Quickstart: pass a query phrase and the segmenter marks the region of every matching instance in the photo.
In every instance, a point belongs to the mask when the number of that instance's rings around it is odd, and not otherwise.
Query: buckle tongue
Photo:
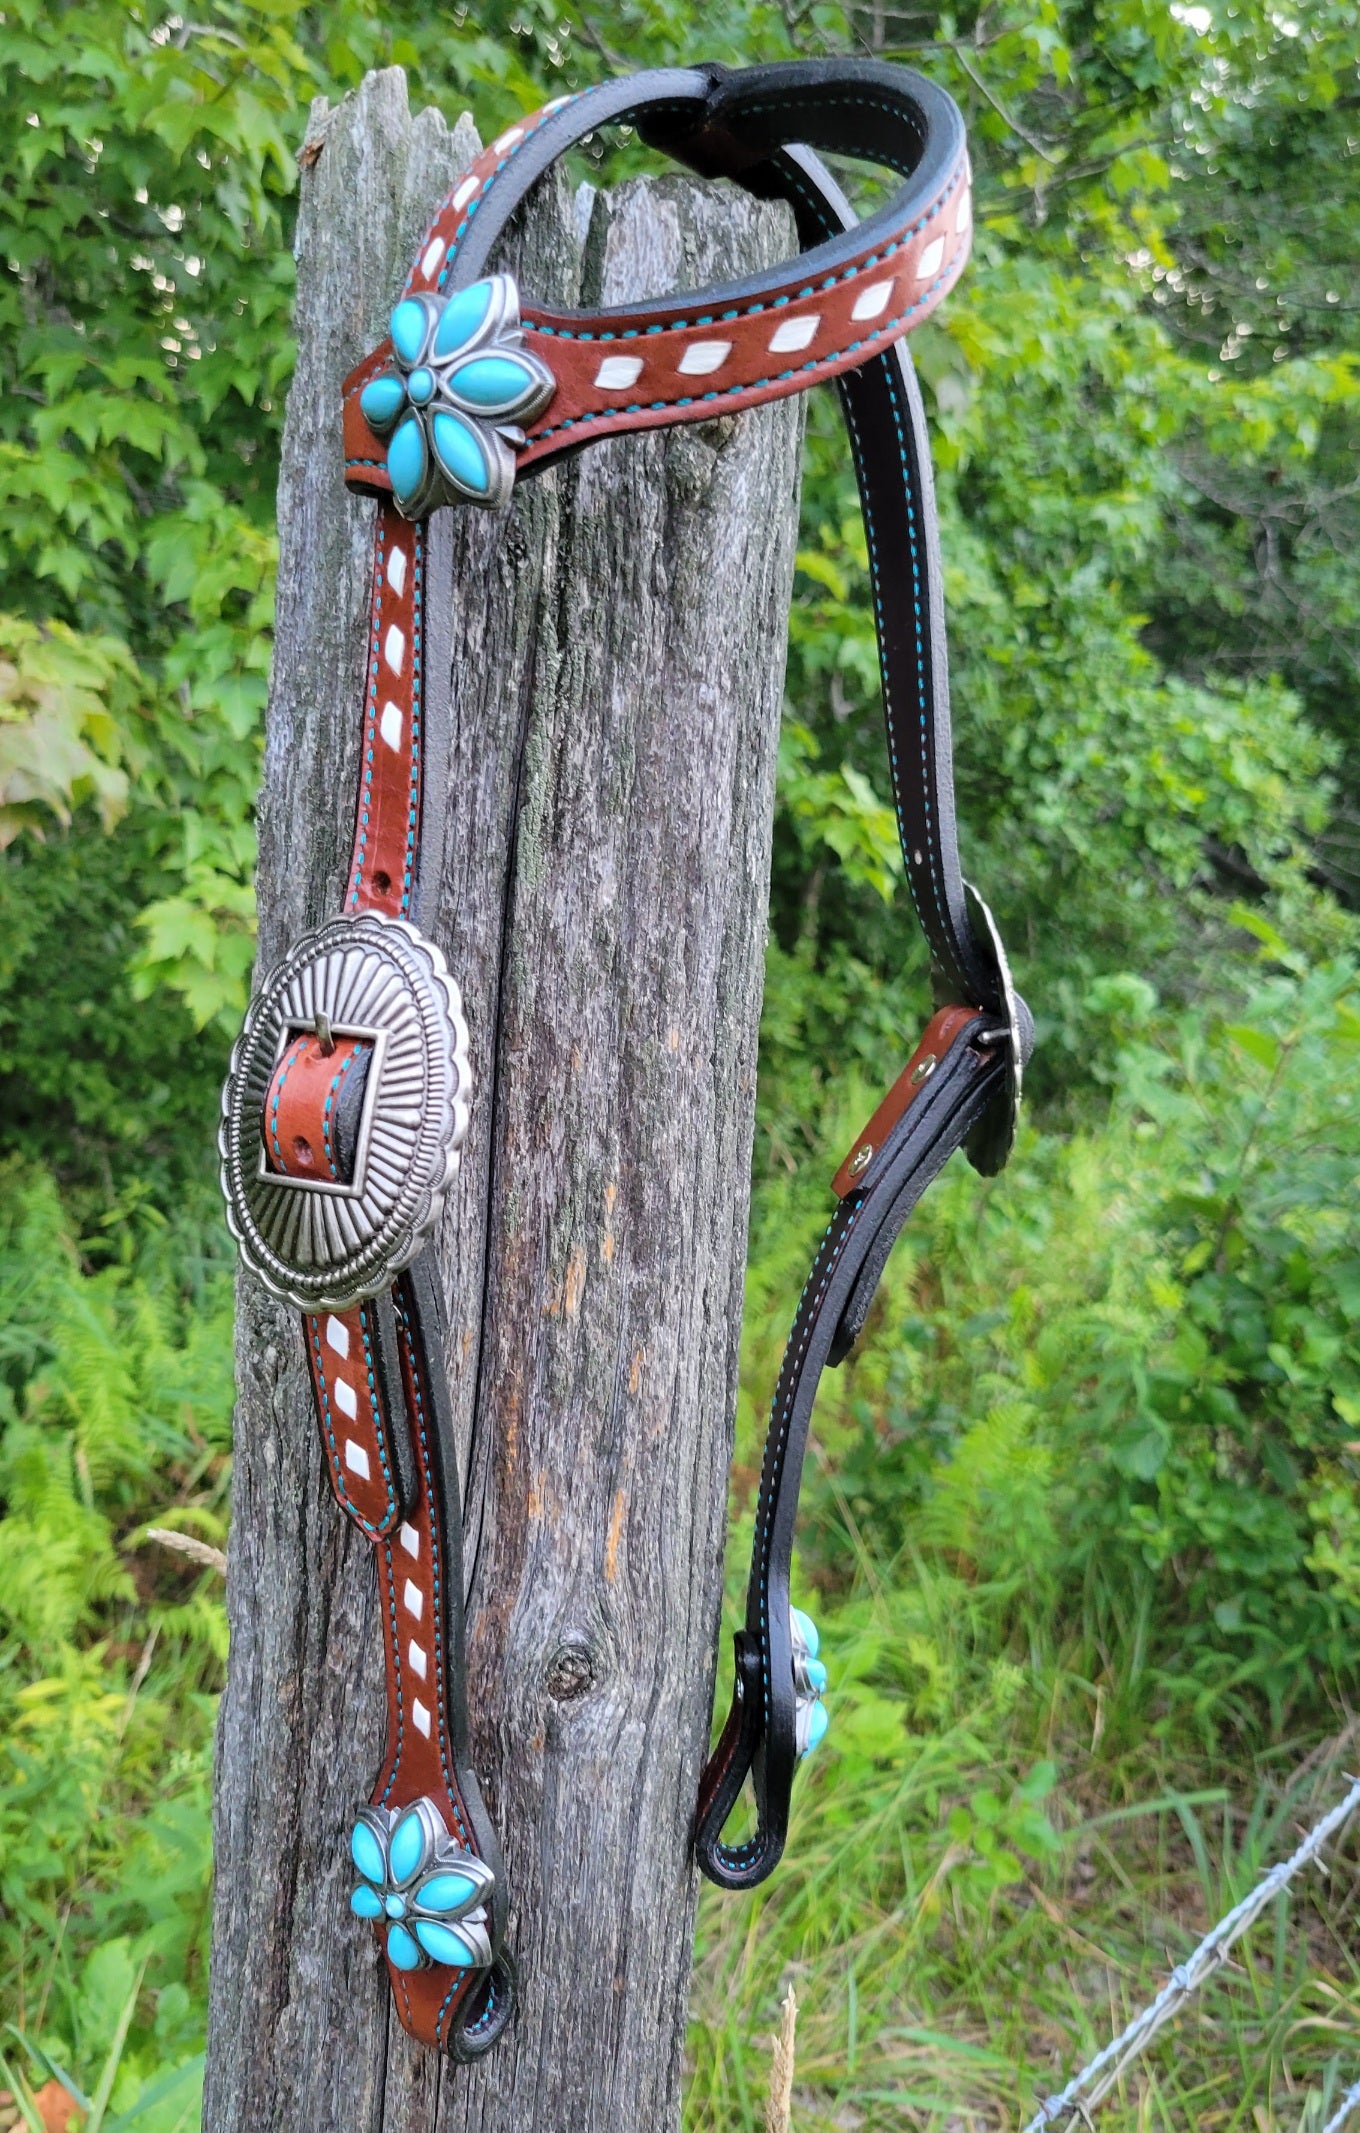
[[[219,1146],[228,1220],[245,1262],[275,1296],[308,1311],[343,1310],[384,1290],[415,1257],[438,1220],[467,1129],[471,1074],[461,997],[439,950],[407,922],[370,911],[334,920],[300,940],[266,979],[248,1012],[223,1093]]]

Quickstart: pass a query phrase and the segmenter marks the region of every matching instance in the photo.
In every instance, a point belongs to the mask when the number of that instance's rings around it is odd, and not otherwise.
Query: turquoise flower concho
[[[515,478],[515,450],[526,442],[522,425],[532,420],[551,400],[557,384],[544,362],[521,345],[518,291],[510,275],[492,275],[446,298],[426,293],[404,298],[391,314],[390,335],[396,368],[374,377],[361,391],[359,407],[376,436],[388,439],[387,465],[398,510],[408,519],[419,519],[441,504],[469,502],[496,509],[509,501]]]
[[[484,1862],[461,1849],[449,1835],[441,1813],[432,1800],[424,1796],[398,1811],[369,1806],[360,1812],[351,1836],[351,1856],[362,1878],[350,1897],[352,1913],[385,1929],[386,1953],[396,1969],[409,1972],[437,1963],[465,1969],[487,1967],[493,1962],[486,1910],[496,1879]]]
[[[801,1609],[790,1607],[790,1620],[795,1696],[796,1752],[800,1760],[810,1754],[824,1738],[828,1724],[828,1714],[822,1698],[827,1684],[827,1669],[818,1656],[819,1634],[811,1617]]]

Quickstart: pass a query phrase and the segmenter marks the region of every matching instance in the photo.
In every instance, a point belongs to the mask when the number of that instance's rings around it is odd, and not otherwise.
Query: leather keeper
[[[963,1031],[984,1019],[976,1008],[953,1005],[940,1010],[932,1018],[910,1060],[856,1139],[833,1179],[832,1189],[838,1198],[866,1189],[872,1180],[876,1157],[880,1157],[908,1108]]]
[[[294,1037],[281,1056],[266,1094],[262,1127],[267,1164],[271,1170],[297,1179],[347,1185],[353,1180],[368,1073],[374,1051],[371,1042],[351,1037],[336,1037],[327,1051],[318,1036],[303,1032]]]

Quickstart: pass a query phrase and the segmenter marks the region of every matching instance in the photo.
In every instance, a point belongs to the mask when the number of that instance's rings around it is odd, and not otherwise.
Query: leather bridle
[[[423,679],[436,618],[426,612],[426,519],[442,503],[504,504],[517,477],[603,436],[730,413],[836,379],[851,440],[868,538],[892,782],[907,879],[931,955],[936,1012],[910,1061],[836,1173],[836,1204],[800,1301],[771,1409],[732,1709],[701,1783],[694,1847],[704,1873],[729,1889],[758,1884],[781,1856],[796,1763],[825,1728],[815,1630],[789,1602],[789,1570],[806,1433],[822,1369],[841,1362],[862,1327],[892,1242],[921,1194],[958,1146],[985,1175],[1006,1162],[1032,1029],[987,909],[962,880],[956,846],[939,553],[925,421],[904,337],[955,284],[970,251],[969,173],[962,122],[948,95],[913,73],[876,62],[850,60],[647,73],[561,98],[502,133],[451,190],[425,234],[384,342],[342,387],[345,480],[377,502],[355,839],[343,914],[300,941],[257,988],[224,1091],[220,1144],[229,1218],[245,1261],[276,1295],[301,1309],[325,1462],[336,1501],[376,1549],[385,1630],[388,1718],[386,1763],[350,1838],[357,1878],[352,1908],[381,1934],[399,2014],[411,2034],[464,2060],[482,2054],[503,2030],[513,2002],[504,1866],[467,1757],[459,1500],[437,1290],[422,1255],[455,1171],[472,1087],[458,988],[420,924],[432,910],[441,790]],[[528,190],[567,149],[600,126],[625,121],[682,164],[793,207],[802,254],[741,284],[584,315],[542,307],[488,267],[495,246]],[[815,150],[885,165],[904,181],[887,205],[858,223]],[[749,1775],[758,1811],[754,1837],[728,1846],[721,1833]]]

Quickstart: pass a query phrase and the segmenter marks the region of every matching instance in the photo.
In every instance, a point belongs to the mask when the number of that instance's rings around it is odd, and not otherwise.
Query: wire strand
[[[1341,2099],[1339,2107],[1323,2129],[1323,2133],[1343,2133],[1343,2129],[1353,2113],[1360,2104],[1360,2082],[1356,2082]]]
[[[1275,1865],[1249,1895],[1236,1905],[1204,1938],[1185,1963],[1178,1966],[1153,2001],[1058,2094],[1045,2100],[1023,2133],[1049,2133],[1049,2129],[1089,2122],[1088,2111],[1110,2093],[1127,2066],[1138,2056],[1191,1995],[1222,1963],[1232,1945],[1244,1934],[1273,1897],[1285,1889],[1296,1873],[1315,1859],[1323,1846],[1360,1804],[1360,1782],[1356,1780],[1344,1799],[1316,1824],[1291,1856]],[[1324,2133],[1336,2133],[1360,2093],[1358,2084]]]

